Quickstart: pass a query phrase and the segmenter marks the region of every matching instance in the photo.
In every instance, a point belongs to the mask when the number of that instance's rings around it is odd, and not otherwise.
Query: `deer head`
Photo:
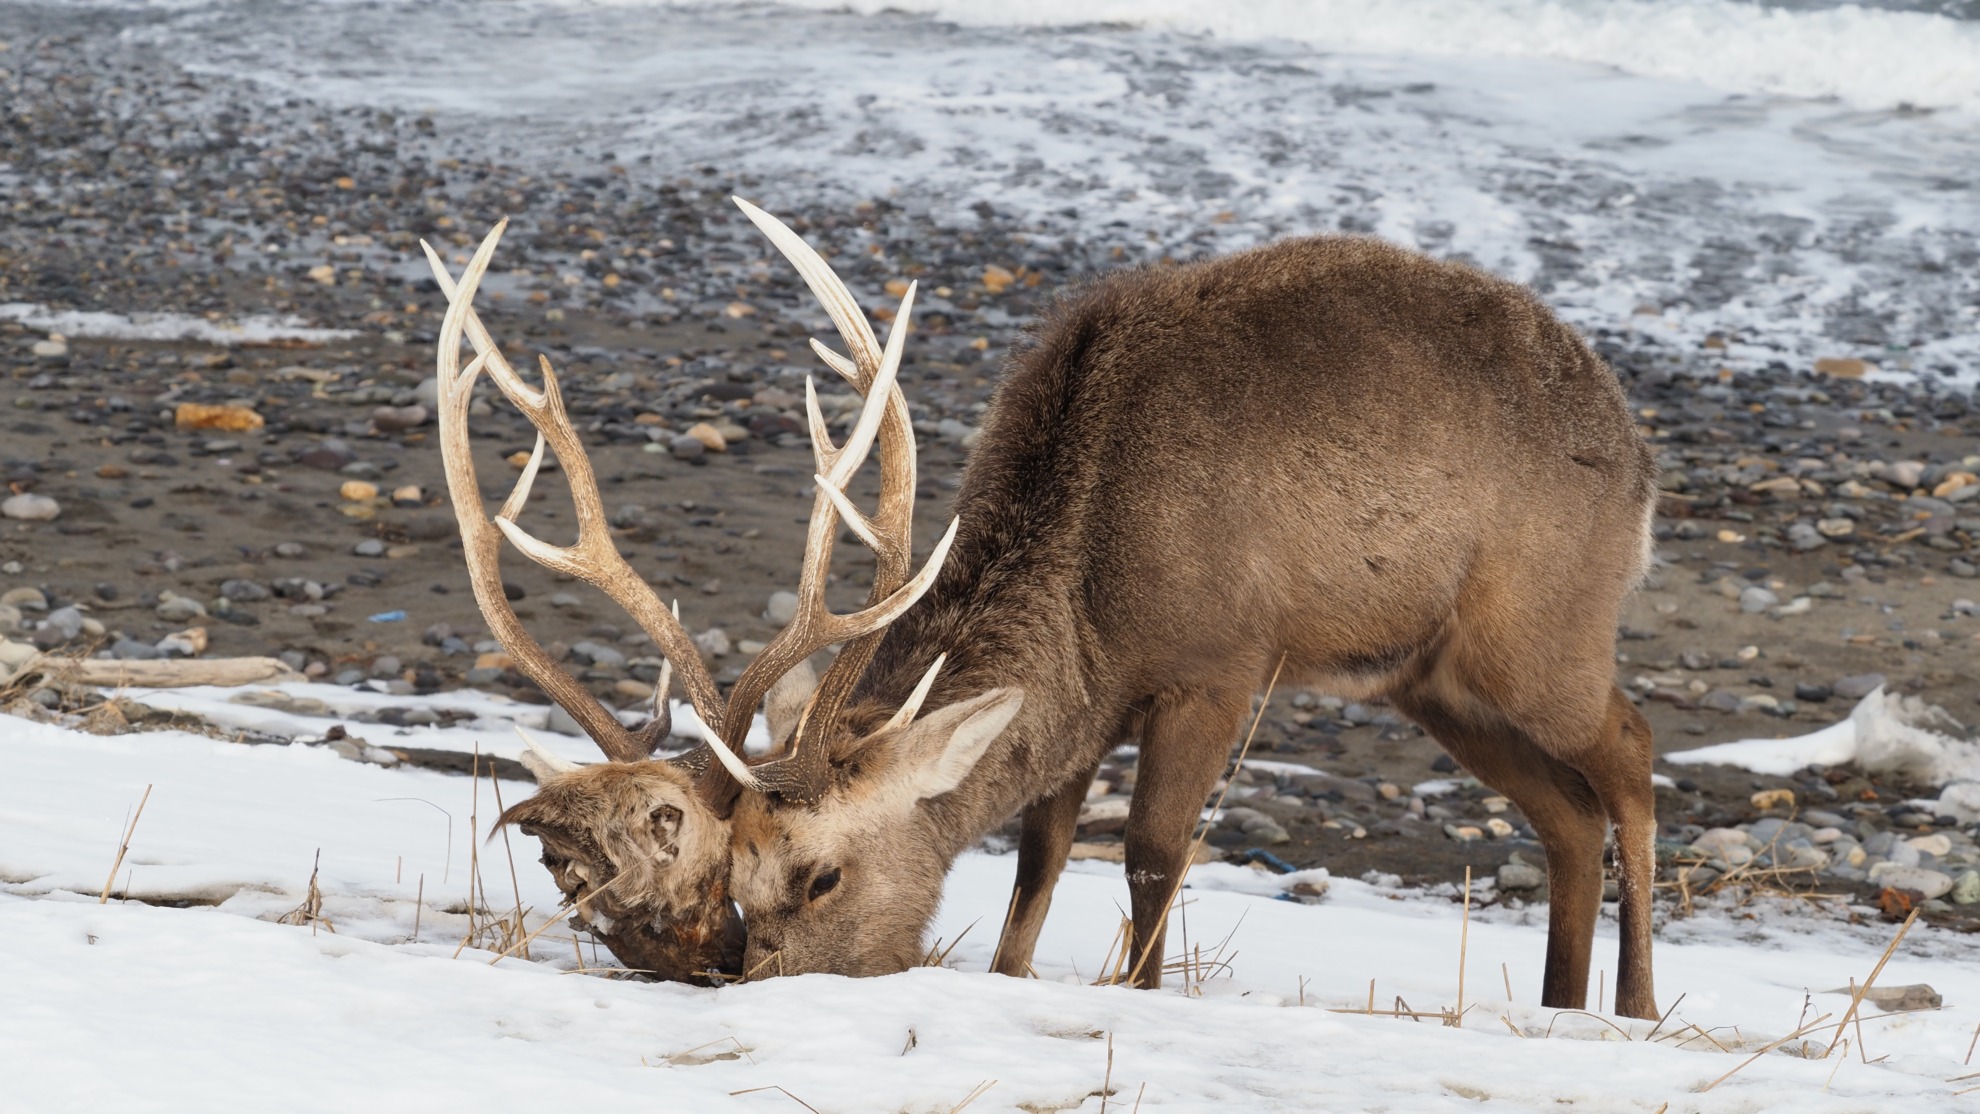
[[[821,358],[866,397],[844,446],[834,446],[809,379],[806,394],[817,486],[793,620],[752,660],[724,702],[684,628],[618,552],[611,538],[596,480],[547,359],[541,361],[542,385],[532,387],[506,362],[471,306],[505,225],[491,231],[456,283],[430,246],[426,256],[450,305],[438,339],[439,429],[445,466],[477,604],[518,669],[569,712],[611,761],[577,768],[532,745],[526,760],[539,775],[540,791],[501,817],[543,841],[544,857],[580,924],[589,926],[629,965],[674,980],[735,972],[741,933],[730,897],[730,815],[742,796],[761,809],[769,802],[822,809],[830,780],[826,749],[810,741],[828,733],[884,630],[930,587],[956,534],[953,520],[921,571],[910,578],[915,449],[908,411],[896,381],[915,292],[910,285],[884,351],[850,293],[818,256],[781,222],[738,198],[737,204],[793,262],[839,328],[851,358],[812,342]],[[625,726],[524,632],[502,589],[498,560],[503,538],[535,562],[590,582],[629,612],[666,659],[650,720],[636,731]],[[535,447],[514,489],[492,520],[485,513],[471,457],[466,423],[474,384],[483,371],[539,431]],[[548,447],[567,475],[579,529],[574,544],[554,547],[516,526]],[[852,614],[834,614],[823,602],[831,548],[841,522],[875,551],[876,567],[868,606]],[[651,758],[672,727],[666,698],[676,669],[701,724],[703,743],[678,759]],[[739,757],[757,705],[769,694],[774,735],[788,740],[783,757],[751,767]],[[871,517],[853,505],[844,487],[877,443],[881,450],[882,494]],[[889,724],[888,733],[907,739],[915,709],[935,675],[932,669],[915,697]],[[844,646],[821,681],[811,682],[806,658],[833,643]],[[459,362],[464,337],[477,353],[464,369]]]

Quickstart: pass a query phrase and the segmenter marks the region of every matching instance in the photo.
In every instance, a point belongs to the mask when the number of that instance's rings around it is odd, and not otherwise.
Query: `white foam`
[[[1874,10],[1848,5],[1820,10],[1789,10],[1727,0],[1246,0],[1089,0],[1071,5],[1060,0],[784,0],[792,7],[860,12],[909,11],[976,26],[1059,26],[1117,23],[1245,41],[1283,39],[1354,53],[1548,59],[1607,65],[1638,74],[1696,82],[1733,91],[1838,98],[1865,107],[1887,108],[1902,103],[1980,111],[1980,25],[1934,14]],[[615,0],[621,6],[678,5],[674,0]]]
[[[156,341],[190,341],[223,346],[280,344],[286,342],[318,344],[357,336],[354,330],[315,328],[295,317],[249,316],[236,321],[217,321],[181,313],[119,313],[95,311],[57,310],[41,305],[17,302],[0,304],[0,319],[13,320],[39,331],[71,337]]]

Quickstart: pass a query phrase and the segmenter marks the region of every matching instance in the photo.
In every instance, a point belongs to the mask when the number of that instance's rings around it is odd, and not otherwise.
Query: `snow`
[[[56,310],[33,303],[0,303],[0,319],[16,321],[36,330],[71,337],[156,341],[189,341],[223,346],[280,344],[285,342],[320,343],[357,336],[353,330],[310,327],[295,317],[249,316],[237,322],[217,321],[182,313],[144,313],[124,314],[96,311]]]
[[[1694,1022],[1745,1053],[1795,1029],[1810,992],[1809,1018],[1846,1009],[1842,988],[1874,966],[1890,928],[1775,914],[1744,921],[1711,914],[1665,927],[1657,956],[1661,1004],[1674,1008],[1657,1041],[1625,1041],[1594,1017],[1537,1009],[1545,908],[1474,907],[1467,931],[1453,892],[1422,894],[1337,877],[1320,905],[1273,900],[1293,877],[1216,864],[1198,868],[1173,932],[1229,962],[1193,994],[1094,987],[1126,894],[1118,865],[1075,862],[1062,881],[1037,954],[1040,981],[985,974],[1011,879],[1011,858],[969,853],[956,865],[932,934],[955,942],[950,966],[861,981],[806,975],[715,990],[625,982],[576,971],[570,936],[552,927],[530,961],[460,949],[469,849],[478,843],[491,901],[514,902],[501,840],[484,841],[492,790],[459,777],[351,762],[309,745],[245,745],[174,732],[98,737],[47,724],[0,718],[0,980],[8,1110],[280,1108],[306,1111],[572,1108],[627,1098],[658,1109],[798,1109],[777,1087],[819,1110],[949,1110],[989,1080],[971,1110],[1099,1110],[1101,1081],[1112,1078],[1110,1109],[1368,1109],[1529,1109],[1741,1111],[1786,1106],[1815,1111],[1942,1105],[1955,1090],[1980,995],[1980,946],[1918,926],[1879,978],[1882,985],[1929,981],[1948,1003],[1939,1011],[1867,1018],[1862,1030],[1877,1065],[1766,1054],[1711,1092],[1696,1092],[1740,1063],[1684,1027]],[[1456,1002],[1460,936],[1468,952],[1465,1027],[1327,1011],[1376,1003],[1433,1012]],[[144,786],[152,787],[123,868],[137,902],[96,898]],[[557,898],[528,838],[516,837],[516,891],[535,910]],[[327,929],[273,923],[299,903],[318,850]],[[1605,921],[1596,956],[1613,980],[1614,928]],[[1615,1021],[1639,1039],[1652,1023]],[[531,788],[504,782],[505,803]]]
[[[1809,765],[1834,765],[1854,761],[1873,772],[1902,776],[1931,785],[1980,780],[1980,742],[1958,739],[1932,728],[1945,726],[1957,731],[1961,727],[1941,710],[1928,708],[1915,698],[1887,692],[1880,685],[1857,704],[1848,718],[1805,735],[1773,739],[1749,739],[1667,754],[1664,760],[1677,764],[1723,764],[1774,776],[1787,776]]]

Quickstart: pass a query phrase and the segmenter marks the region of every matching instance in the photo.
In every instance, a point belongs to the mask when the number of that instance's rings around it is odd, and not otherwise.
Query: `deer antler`
[[[865,404],[843,447],[834,447],[820,411],[813,382],[807,377],[806,403],[816,465],[814,502],[794,619],[752,662],[731,692],[731,707],[754,707],[778,677],[824,646],[840,641],[846,644],[820,682],[782,758],[743,769],[737,759],[748,721],[732,719],[712,742],[728,752],[723,761],[745,786],[799,800],[815,801],[824,789],[828,761],[823,746],[806,738],[829,728],[876,649],[885,626],[906,610],[931,586],[955,537],[959,521],[953,519],[920,573],[909,579],[917,456],[906,403],[896,381],[916,290],[910,284],[883,351],[857,302],[825,261],[781,221],[738,197],[735,202],[797,269],[834,323],[852,358],[847,360],[814,339],[811,346],[823,360],[865,396]],[[866,608],[848,615],[833,614],[824,603],[824,586],[839,518],[875,552],[876,569]],[[846,484],[878,439],[881,448],[882,490],[878,507],[870,518],[855,508],[844,492]],[[912,706],[896,720],[912,719]]]
[[[556,375],[546,359],[541,361],[543,387],[531,387],[508,365],[470,304],[506,226],[506,220],[489,232],[456,284],[434,250],[422,242],[435,277],[450,303],[437,343],[438,423],[446,477],[462,536],[471,585],[482,614],[519,669],[565,709],[613,762],[647,760],[670,729],[669,717],[662,713],[637,733],[628,729],[526,633],[507,600],[499,572],[500,542],[505,537],[533,561],[592,583],[628,612],[660,649],[668,664],[679,669],[688,698],[705,723],[723,725],[724,705],[687,632],[620,554],[611,540],[596,479],[580,439],[566,411]],[[539,432],[534,449],[518,483],[492,522],[486,517],[472,459],[467,422],[475,379],[484,371]],[[515,524],[539,469],[546,444],[554,451],[567,476],[579,526],[575,545],[554,547],[531,536]],[[463,369],[459,363],[462,335],[472,343],[477,357]],[[664,678],[657,705],[665,710]]]
[[[933,585],[960,524],[952,521],[919,574],[909,577],[917,457],[907,406],[896,382],[916,291],[909,286],[884,350],[849,291],[820,256],[779,220],[738,198],[736,203],[793,263],[837,326],[851,359],[811,341],[817,355],[865,396],[865,404],[844,445],[834,446],[818,403],[815,385],[807,378],[806,403],[816,466],[816,488],[794,618],[745,669],[724,704],[686,631],[623,559],[610,537],[594,472],[565,409],[556,373],[541,357],[542,387],[526,383],[504,359],[470,305],[507,222],[490,231],[456,284],[431,246],[422,245],[449,306],[438,341],[439,423],[443,457],[477,603],[518,667],[571,714],[612,760],[627,762],[647,759],[670,728],[665,699],[672,668],[679,668],[687,695],[702,720],[706,747],[675,761],[700,776],[714,776],[710,753],[739,785],[810,802],[822,794],[828,763],[822,746],[805,740],[832,724],[874,652],[884,629]],[[656,717],[637,733],[627,729],[524,632],[503,591],[499,571],[500,541],[504,538],[540,565],[587,580],[624,608],[659,646],[668,665],[656,690]],[[516,486],[492,521],[483,510],[469,445],[466,420],[474,383],[483,370],[538,431],[536,444]],[[845,644],[807,706],[782,758],[751,767],[739,757],[757,705],[777,679],[816,651],[834,643]],[[578,540],[563,548],[543,542],[516,526],[548,445],[565,469],[578,519]],[[841,519],[875,553],[876,571],[866,607],[850,615],[831,613],[823,599],[832,546]],[[875,513],[868,516],[853,505],[844,488],[877,443],[881,449],[882,491]],[[889,726],[897,729],[911,720],[941,664],[940,658]],[[478,353],[466,368],[458,366],[463,336]],[[711,781],[703,787],[712,799],[725,792]]]

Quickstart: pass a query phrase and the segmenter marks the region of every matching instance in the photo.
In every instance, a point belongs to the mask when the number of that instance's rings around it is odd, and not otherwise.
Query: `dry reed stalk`
[[[964,929],[948,947],[937,952],[941,945],[939,936],[922,963],[923,967],[939,967],[943,965],[951,953],[962,941],[981,919],[979,918]]]
[[[1241,769],[1283,669],[1286,657],[1282,654],[1275,667],[1232,768],[1231,772],[1211,809],[1213,820],[1219,811],[1237,774]],[[1211,822],[1205,822],[1203,830],[1191,843],[1182,868],[1152,935],[1160,936],[1165,928],[1170,909],[1178,898],[1199,850],[1207,838]],[[1136,982],[1149,954],[1145,952],[1128,976],[1130,983]]]
[[[1634,1036],[1628,1030],[1621,1027],[1611,1020],[1598,1013],[1576,1009],[1559,1010],[1551,1020],[1544,1036],[1550,1038],[1554,1026],[1561,1016],[1571,1014],[1589,1017],[1605,1025],[1623,1036],[1626,1041],[1635,1041]]]
[[[1662,1027],[1685,997],[1688,992],[1681,993],[1678,997],[1659,1019],[1656,1025],[1643,1039],[1647,1041],[1653,1040],[1656,1034]]]
[[[1830,1089],[1834,1078],[1841,1066],[1847,1060],[1848,1043],[1847,1039],[1843,1043],[1843,1055],[1837,1058],[1836,1062],[1825,1081],[1823,1090],[1826,1094]]]
[[[134,830],[154,785],[148,783],[134,814],[130,816],[123,838],[99,898],[99,904],[107,904],[107,899],[114,882],[116,870],[120,868],[129,849]],[[127,897],[129,888],[127,882],[126,893]]]
[[[1606,998],[1606,969],[1600,969],[1598,977],[1598,1012],[1605,1012]]]
[[[991,1079],[978,1084],[960,1103],[950,1109],[949,1114],[958,1114],[997,1084],[999,1080]]]
[[[1107,1047],[1106,1070],[1100,1095],[1101,1099],[1100,1114],[1106,1114],[1109,1097],[1111,1093],[1111,1074],[1114,1058],[1113,1035],[1110,1030],[1107,1034]]]
[[[1836,1034],[1823,1054],[1825,1060],[1842,1038],[1844,1030],[1856,1015],[1863,998],[1869,991],[1891,956],[1919,915],[1919,910],[1914,908],[1907,917],[1864,983],[1854,994],[1842,1022],[1838,1024]]]
[[[1138,1114],[1141,1105],[1142,1099],[1145,1094],[1147,1083],[1144,1081],[1140,1086],[1137,1092],[1137,1096],[1131,1114]]]
[[[519,882],[514,864],[508,829],[506,825],[500,828],[515,898],[514,915],[518,933],[523,930],[523,909],[520,898]],[[501,797],[498,781],[491,761],[490,779],[499,817],[505,811]],[[525,941],[522,958],[530,959]]]
[[[1462,923],[1461,930],[1457,1004],[1453,1027],[1462,1027],[1462,1018],[1464,1011],[1465,972],[1468,943],[1468,928],[1471,891],[1471,868],[1468,864],[1465,869]]]
[[[1823,1024],[1833,1014],[1825,1014],[1814,1022],[1764,1046],[1739,1064],[1699,1090],[1697,1093],[1707,1093],[1765,1054],[1789,1042],[1802,1037]]]
[[[752,1088],[729,1092],[731,1097],[772,1090],[782,1093],[786,1097],[797,1103],[814,1114],[821,1114],[816,1109],[781,1086],[773,1085],[769,1086]]]
[[[1508,1004],[1512,1003],[1513,997],[1510,985],[1509,968],[1506,962],[1502,962],[1502,977],[1504,981],[1506,996]]]
[[[1976,1022],[1972,1039],[1969,1044],[1969,1049],[1963,1061],[1963,1066],[1970,1066],[1971,1060],[1973,1056],[1976,1046],[1980,1046],[1980,1022]]]

